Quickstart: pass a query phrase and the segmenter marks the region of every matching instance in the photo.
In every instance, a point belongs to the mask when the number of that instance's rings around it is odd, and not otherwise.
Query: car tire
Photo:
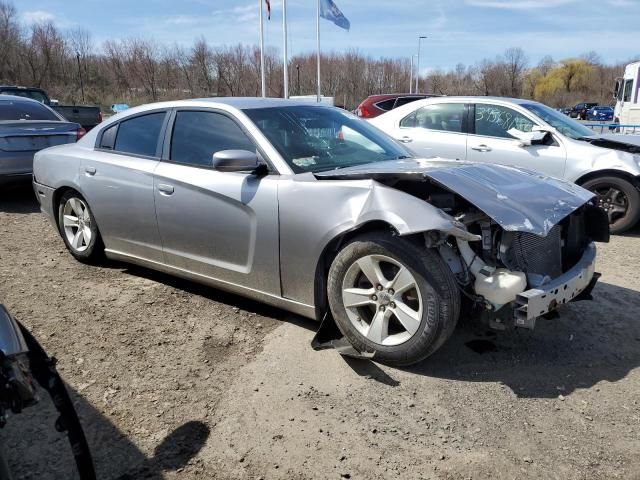
[[[417,363],[435,352],[452,334],[459,318],[461,301],[456,281],[451,271],[436,251],[419,246],[404,238],[381,234],[371,234],[355,238],[340,251],[332,263],[328,275],[328,298],[331,311],[338,327],[354,348],[361,352],[373,353],[373,359],[381,363],[394,366],[405,366]],[[369,277],[376,277],[374,286]],[[377,271],[370,268],[377,265]]]
[[[597,195],[597,199],[598,205],[606,211],[609,216],[610,224],[610,232],[613,234],[620,234],[632,228],[640,219],[640,192],[637,187],[627,180],[614,176],[603,176],[590,179],[582,184],[581,186],[593,192]],[[624,212],[619,211],[620,208],[624,208]]]
[[[58,204],[58,223],[59,231],[68,250],[78,260],[85,263],[96,263],[102,259],[104,254],[104,246],[94,217],[85,199],[77,191],[69,190],[62,195]]]

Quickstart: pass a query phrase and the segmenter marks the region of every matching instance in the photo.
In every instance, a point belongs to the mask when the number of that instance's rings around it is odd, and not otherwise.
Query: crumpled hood
[[[543,175],[537,172],[506,166],[439,159],[404,159],[369,164],[316,173],[317,179],[371,179],[375,180],[394,179],[428,179],[457,194],[478,208],[494,220],[503,228],[508,231],[528,232],[544,236],[560,221],[593,198],[593,193],[574,184]]]

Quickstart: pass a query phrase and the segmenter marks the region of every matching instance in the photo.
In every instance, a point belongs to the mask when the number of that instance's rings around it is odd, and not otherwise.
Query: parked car
[[[383,94],[379,95],[372,95],[366,98],[358,107],[355,112],[357,116],[368,119],[376,117],[386,112],[398,107],[415,101],[434,96],[435,95],[419,94]]]
[[[80,124],[87,132],[97,125],[102,121],[102,114],[99,107],[93,106],[59,105],[56,101],[51,100],[45,90],[33,87],[9,86],[0,86],[0,95],[11,95],[29,98],[33,99],[50,107],[61,115],[67,120],[71,122]]]
[[[53,405],[59,414],[58,420],[49,424],[52,431],[55,425],[57,432],[66,432],[76,466],[78,477],[82,480],[96,480],[95,471],[91,453],[83,429],[72,401],[62,379],[55,368],[56,360],[49,356],[32,334],[10,315],[4,306],[0,303],[0,431],[4,428],[8,420],[13,422],[20,421],[18,415],[26,408],[36,408],[39,401],[39,393],[36,389],[37,384],[50,395]],[[6,461],[2,442],[0,442],[0,479],[11,480],[13,477]]]
[[[589,109],[587,113],[586,120],[595,121],[606,121],[610,122],[613,121],[614,113],[614,108],[607,106],[596,106]]]
[[[567,107],[569,108],[561,108],[559,111],[565,115],[569,116],[572,109],[573,108]]]
[[[633,227],[640,218],[640,146],[597,135],[589,128],[542,104],[528,100],[484,97],[444,97],[418,101],[372,120],[373,124],[406,145],[416,154],[422,156],[441,156],[447,158],[495,164],[511,165],[534,170],[578,184],[595,193],[599,203],[608,213],[612,233],[621,233]]]
[[[592,103],[584,102],[576,105],[570,109],[568,115],[572,118],[576,118],[580,120],[586,120],[588,110],[599,105],[596,103]]]
[[[153,104],[131,109],[109,119],[74,145],[53,147],[35,155],[34,188],[42,208],[75,258],[88,263],[102,256],[142,265],[250,297],[320,321],[328,314],[358,352],[371,352],[376,360],[394,365],[414,364],[437,350],[452,333],[461,312],[461,291],[492,325],[533,328],[536,318],[588,292],[596,282],[594,241],[609,239],[606,215],[595,206],[593,194],[575,185],[510,167],[415,159],[408,150],[365,121],[337,108],[288,100],[239,98],[186,100]]]
[[[87,132],[77,123],[68,122],[50,108],[38,101],[16,96],[2,95],[0,99],[0,183],[9,183],[17,181],[31,179],[33,164],[33,157],[36,152],[47,147],[69,143],[73,143]]]

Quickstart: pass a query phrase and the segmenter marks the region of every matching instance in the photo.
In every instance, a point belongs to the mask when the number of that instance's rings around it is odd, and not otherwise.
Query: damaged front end
[[[572,301],[588,298],[599,276],[595,271],[596,248],[593,240],[608,241],[608,225],[606,217],[598,207],[588,203],[584,205],[557,224],[544,236],[532,233],[506,230],[481,212],[467,212],[459,214],[458,219],[481,238],[475,242],[469,242],[459,239],[445,241],[438,248],[455,275],[464,293],[482,313],[482,317],[492,328],[503,329],[513,326],[533,329],[537,318],[554,312],[557,307]]]
[[[368,178],[426,201],[454,219],[468,235],[454,235],[443,232],[425,232],[426,247],[437,249],[453,273],[461,291],[492,328],[501,329],[514,326],[533,329],[537,318],[555,311],[558,306],[588,297],[599,276],[595,271],[595,241],[609,241],[609,229],[607,215],[593,203],[593,194],[573,184],[516,168],[435,160],[403,160],[319,174],[321,178],[342,179]]]

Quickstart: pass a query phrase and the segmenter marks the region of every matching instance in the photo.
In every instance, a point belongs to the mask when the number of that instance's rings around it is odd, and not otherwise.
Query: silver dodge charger
[[[595,206],[593,193],[573,184],[512,167],[435,159],[417,159],[405,147],[374,127],[341,109],[278,99],[231,98],[175,101],[141,106],[111,117],[75,144],[49,148],[35,155],[33,186],[42,209],[57,228],[71,254],[80,261],[93,262],[106,257],[152,268],[259,300],[336,327],[355,350],[389,365],[407,365],[420,361],[438,349],[452,333],[460,316],[465,314],[496,329],[533,328],[537,318],[554,312],[562,304],[588,297],[599,275],[595,271],[595,241],[609,241],[607,213]]]

